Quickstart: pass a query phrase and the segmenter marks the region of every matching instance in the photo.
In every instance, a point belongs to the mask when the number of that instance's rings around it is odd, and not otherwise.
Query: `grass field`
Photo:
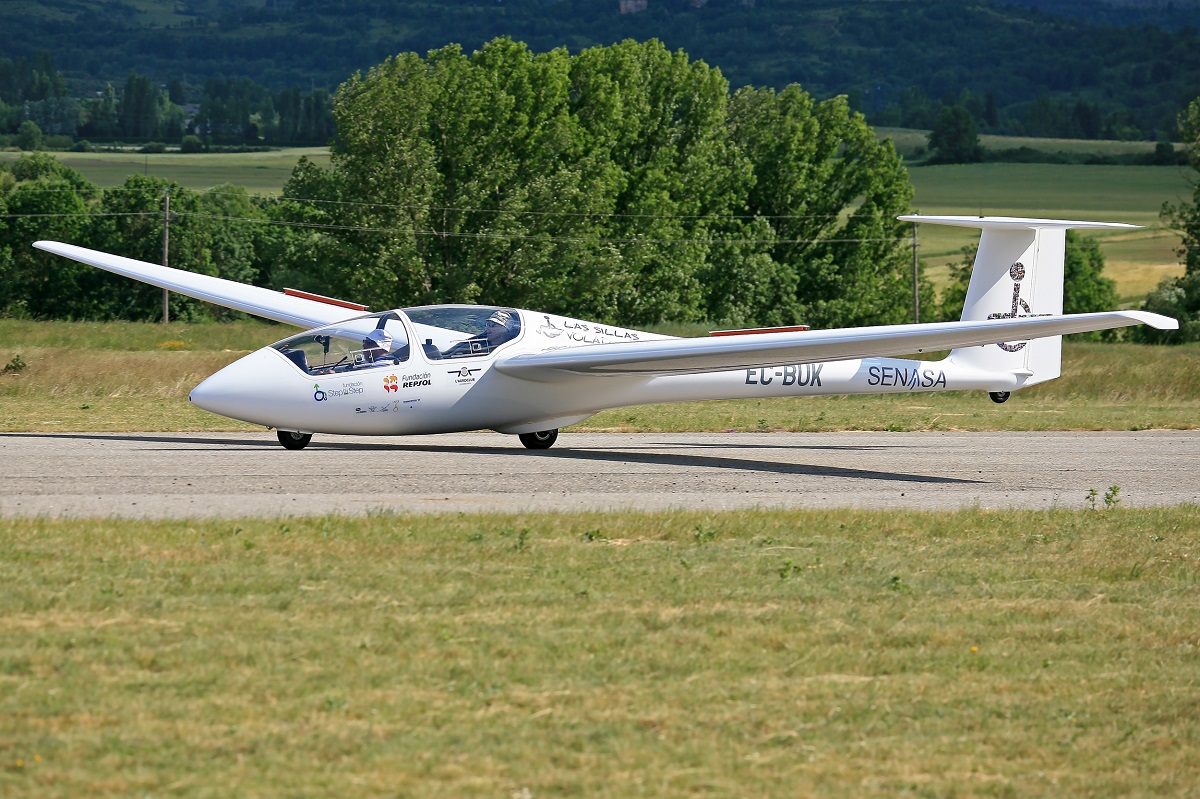
[[[1154,152],[1158,142],[1141,141],[1067,139],[1044,137],[1023,137],[982,134],[979,141],[986,150],[997,151],[1024,148],[1046,153],[1066,153],[1072,155],[1096,155],[1105,156],[1146,155]],[[885,127],[875,127],[876,134],[881,138],[891,139],[900,153],[910,159],[924,154],[928,147],[929,130]]]
[[[988,214],[1121,222],[1145,226],[1144,231],[1095,234],[1106,257],[1106,275],[1117,281],[1118,295],[1127,301],[1137,300],[1154,288],[1162,278],[1183,273],[1175,250],[1179,244],[1179,235],[1163,228],[1157,217],[1163,203],[1190,198],[1189,171],[1179,167],[1106,166],[1037,164],[977,164],[916,167],[909,170],[915,190],[914,208],[926,214]],[[946,265],[960,260],[961,247],[978,242],[978,234],[970,230],[923,224],[918,231],[921,254],[935,283],[945,279]]]
[[[130,174],[148,174],[173,180],[189,188],[201,190],[224,184],[243,186],[251,193],[274,195],[279,194],[300,157],[304,156],[321,165],[329,165],[329,149],[313,147],[246,153],[186,154],[175,153],[143,154],[132,152],[95,152],[85,153],[59,152],[53,154],[60,162],[78,171],[101,188],[122,185]],[[17,160],[22,153],[7,151],[0,153],[0,162]]]
[[[1016,513],[784,512],[254,519],[220,522],[0,521],[0,793],[8,797],[213,796],[603,797],[1186,796],[1196,789],[1195,751],[1200,742],[1200,509],[1109,510]]]
[[[1170,348],[1067,342],[1064,352],[1064,377],[1018,393],[1004,405],[993,405],[982,392],[909,393],[877,396],[807,397],[671,404],[607,410],[571,429],[636,432],[759,431],[1088,430],[1194,429],[1200,425],[1200,348],[1192,346]],[[18,357],[25,367],[0,376],[0,432],[43,431],[232,431],[261,429],[198,410],[186,402],[188,392],[208,375],[251,350],[285,337],[292,328],[253,322],[224,325],[34,322],[0,320],[0,364],[10,364]]]

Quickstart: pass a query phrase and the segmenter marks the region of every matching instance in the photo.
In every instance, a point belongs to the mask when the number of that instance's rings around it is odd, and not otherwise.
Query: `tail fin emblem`
[[[1022,263],[1016,262],[1010,267],[1009,274],[1014,282],[1011,311],[1007,313],[995,313],[989,314],[988,319],[1016,318],[1034,316],[1028,304],[1020,297],[1021,282],[1025,276],[1025,268]],[[1000,342],[996,345],[1006,352],[1017,352],[1024,348],[1027,342],[1012,344]]]

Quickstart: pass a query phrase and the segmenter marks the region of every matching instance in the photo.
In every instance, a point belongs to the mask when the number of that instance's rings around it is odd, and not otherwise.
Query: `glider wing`
[[[873,357],[894,356],[1106,329],[1144,323],[1160,329],[1176,329],[1178,322],[1167,317],[1143,311],[1118,311],[1097,313],[836,329],[802,332],[704,338],[685,338],[577,347],[509,357],[496,363],[495,369],[513,376],[543,382],[564,380],[583,375],[609,376],[686,374]]]
[[[361,311],[224,279],[139,261],[73,245],[49,241],[37,241],[34,247],[181,294],[265,318],[303,328],[318,327],[362,315]]]

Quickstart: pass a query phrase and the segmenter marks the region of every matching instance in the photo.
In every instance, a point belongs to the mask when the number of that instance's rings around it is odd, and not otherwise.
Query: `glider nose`
[[[282,371],[281,358],[275,352],[265,348],[244,357],[223,368],[195,387],[189,394],[189,401],[202,409],[231,418],[255,422],[271,403],[270,398],[264,395],[264,389],[277,384],[275,372]]]

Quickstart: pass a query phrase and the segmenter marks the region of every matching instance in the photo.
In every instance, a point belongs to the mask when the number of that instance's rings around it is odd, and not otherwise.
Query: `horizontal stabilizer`
[[[1123,223],[994,216],[938,216],[914,214],[896,217],[902,221],[929,223],[986,230],[1026,230],[1050,228],[1067,229],[1093,229],[1126,230],[1141,229],[1139,225]]]
[[[516,377],[543,382],[562,380],[578,375],[614,376],[683,374],[841,360],[854,358],[894,356],[1114,328],[1144,323],[1164,330],[1177,328],[1175,319],[1143,311],[1115,311],[1098,313],[886,326],[744,336],[670,339],[569,348],[534,354],[517,355],[498,361],[495,369]]]
[[[135,260],[73,245],[50,241],[39,241],[32,244],[36,248],[191,297],[279,322],[305,328],[321,326],[363,315],[362,311],[353,310],[260,287],[252,286],[229,280]]]

